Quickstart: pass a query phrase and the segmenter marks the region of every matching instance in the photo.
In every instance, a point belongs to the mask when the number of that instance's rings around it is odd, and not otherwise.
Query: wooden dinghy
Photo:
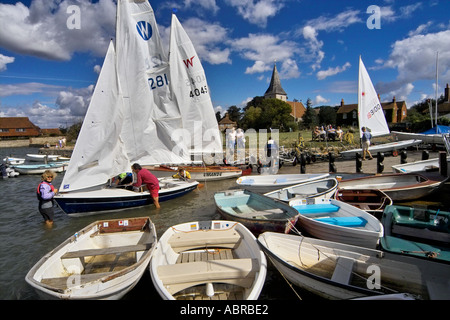
[[[403,293],[411,294],[420,299],[450,299],[450,266],[446,264],[387,253],[382,251],[296,235],[267,232],[258,236],[258,242],[271,261],[282,275],[295,285],[327,299],[352,299],[360,297],[375,296],[384,297],[381,295]]]
[[[25,281],[36,290],[40,297],[47,299],[120,299],[135,286],[147,268],[153,251],[157,243],[157,236],[154,225],[148,217],[115,220],[103,220],[92,223],[69,238],[53,250],[48,253],[33,266],[26,276]]]
[[[242,174],[242,169],[237,167],[231,166],[176,166],[157,165],[153,166],[143,166],[152,172],[155,176],[160,177],[170,177],[176,174],[181,167],[190,173],[191,179],[198,181],[208,181],[221,180],[240,177]]]
[[[248,190],[234,189],[215,193],[214,198],[217,210],[224,219],[236,221],[241,223],[256,234],[266,231],[285,232],[289,232],[292,227],[296,224],[298,217],[298,212],[292,207],[285,203]]]
[[[389,252],[396,253],[445,262],[450,264],[450,212],[396,205],[391,205],[386,208],[381,219],[385,230],[385,234],[381,241],[381,245],[382,249]]]
[[[270,192],[264,194],[265,196],[286,202],[288,202],[296,198],[321,198],[328,199],[332,197],[335,193],[338,185],[338,181],[334,178],[328,178],[324,179],[316,180],[302,183]]]
[[[420,174],[414,173],[400,173],[398,174],[387,174],[363,177],[359,178],[343,180],[339,182],[339,189],[377,189],[382,191],[385,193],[394,201],[415,200],[429,195],[437,189],[445,179],[444,177],[432,179]]]
[[[320,199],[312,198],[310,199],[300,199],[292,200],[288,203],[299,212],[298,224],[301,230],[305,231],[310,235],[325,240],[334,241],[359,246],[371,248],[376,248],[380,239],[383,235],[383,227],[380,221],[372,215],[365,211],[343,202],[333,199]]]
[[[258,298],[264,284],[267,268],[265,255],[259,247],[253,234],[240,223],[215,220],[211,221],[191,222],[172,226],[161,237],[158,245],[154,252],[150,265],[150,272],[153,283],[158,292],[163,299],[172,300],[196,299],[253,300]]]
[[[375,216],[380,219],[384,210],[388,205],[392,205],[392,199],[383,192],[383,191],[375,189],[338,189],[334,195],[334,199],[344,202],[363,210]]]

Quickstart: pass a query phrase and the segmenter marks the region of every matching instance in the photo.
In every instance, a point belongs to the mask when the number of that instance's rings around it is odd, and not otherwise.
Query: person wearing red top
[[[139,187],[146,183],[146,185],[154,202],[156,208],[158,209],[160,208],[159,201],[159,181],[150,171],[146,169],[141,167],[138,163],[134,163],[131,168],[134,173],[135,173],[137,177],[137,181],[132,185],[135,187]]]

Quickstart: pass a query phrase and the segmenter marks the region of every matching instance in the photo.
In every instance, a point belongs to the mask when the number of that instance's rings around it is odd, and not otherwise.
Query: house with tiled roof
[[[444,101],[438,104],[438,117],[443,116],[447,116],[450,114],[450,90],[449,85],[447,82],[446,87],[444,93]],[[429,109],[427,107],[426,110],[423,111],[423,113],[429,113]],[[433,105],[433,112],[435,112],[435,109]],[[435,116],[435,114],[433,114],[433,119]]]
[[[393,100],[389,102],[382,102],[381,104],[388,124],[395,124],[404,121],[407,115],[407,107],[405,101],[397,101],[395,97],[393,97]],[[342,98],[341,104],[337,112],[336,124],[340,126],[349,126],[358,127],[358,104],[345,104]]]
[[[296,122],[301,121],[303,116],[306,111],[306,109],[302,103],[297,101],[287,101],[287,95],[285,91],[282,87],[278,72],[276,66],[275,62],[274,66],[271,79],[269,86],[264,95],[264,99],[278,99],[287,103],[291,106],[291,111],[290,115],[293,117]]]
[[[4,140],[11,139],[38,137],[41,133],[40,131],[41,129],[30,121],[28,117],[0,117],[0,139]]]
[[[219,128],[220,131],[224,131],[227,129],[232,129],[234,126],[235,128],[237,127],[237,123],[236,122],[229,119],[229,117],[228,113],[226,113],[223,119],[222,119],[218,122]]]

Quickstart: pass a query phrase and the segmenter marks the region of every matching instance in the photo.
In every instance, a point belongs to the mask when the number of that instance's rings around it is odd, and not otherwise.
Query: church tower
[[[265,99],[273,98],[281,100],[285,102],[287,101],[287,96],[286,92],[282,88],[278,73],[276,66],[276,63],[274,63],[274,66],[271,81],[269,87],[265,93],[264,96]]]

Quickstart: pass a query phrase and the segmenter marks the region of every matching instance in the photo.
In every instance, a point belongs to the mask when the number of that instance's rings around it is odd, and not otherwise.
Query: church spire
[[[276,66],[276,62],[275,60],[271,81],[269,87],[265,93],[264,97],[267,98],[274,98],[286,101],[287,97],[287,96],[286,92],[282,88],[280,80]]]

